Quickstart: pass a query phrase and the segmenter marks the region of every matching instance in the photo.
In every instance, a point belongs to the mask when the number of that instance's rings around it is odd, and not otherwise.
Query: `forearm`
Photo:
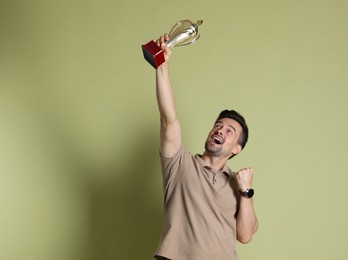
[[[247,198],[241,197],[240,202],[240,207],[238,212],[237,221],[237,238],[239,242],[243,243],[247,243],[251,241],[252,239],[253,234],[257,231],[258,225],[258,221],[254,210],[253,203],[253,198],[249,199]]]
[[[158,106],[161,118],[161,120],[165,120],[167,122],[172,122],[177,119],[176,118],[176,111],[175,98],[173,90],[170,83],[169,76],[168,64],[165,62],[156,70],[156,94]]]

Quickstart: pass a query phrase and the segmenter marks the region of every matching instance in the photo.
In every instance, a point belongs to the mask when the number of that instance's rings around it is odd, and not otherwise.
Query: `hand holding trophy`
[[[169,48],[171,49],[175,47],[187,45],[195,43],[199,39],[200,35],[198,32],[198,26],[202,24],[204,20],[199,20],[195,23],[193,23],[189,20],[181,20],[175,24],[169,33],[169,39],[166,43]],[[157,43],[152,40],[146,44],[142,45],[143,54],[145,59],[156,69],[165,61],[163,50],[157,45]]]

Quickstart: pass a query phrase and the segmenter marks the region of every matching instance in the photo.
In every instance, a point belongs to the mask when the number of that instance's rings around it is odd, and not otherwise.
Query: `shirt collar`
[[[200,164],[205,168],[210,169],[212,169],[212,167],[205,162],[201,157],[203,155],[197,154],[196,153],[195,157]],[[219,172],[223,172],[229,176],[231,176],[232,172],[230,168],[225,164],[225,165],[221,171],[217,171]]]

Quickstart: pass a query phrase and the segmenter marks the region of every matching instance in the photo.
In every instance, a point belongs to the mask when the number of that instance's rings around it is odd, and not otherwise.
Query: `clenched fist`
[[[253,173],[253,169],[249,167],[248,168],[244,168],[240,170],[235,174],[238,185],[240,190],[243,191],[252,188]]]

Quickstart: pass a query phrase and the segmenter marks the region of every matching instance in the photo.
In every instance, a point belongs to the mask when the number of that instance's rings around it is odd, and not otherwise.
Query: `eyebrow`
[[[228,124],[228,126],[232,128],[234,131],[235,133],[236,131],[235,127],[233,127],[233,126]],[[214,124],[220,123],[224,124],[223,123],[221,120],[218,121]]]
[[[236,134],[236,129],[231,125],[227,125],[229,126],[233,129]]]

